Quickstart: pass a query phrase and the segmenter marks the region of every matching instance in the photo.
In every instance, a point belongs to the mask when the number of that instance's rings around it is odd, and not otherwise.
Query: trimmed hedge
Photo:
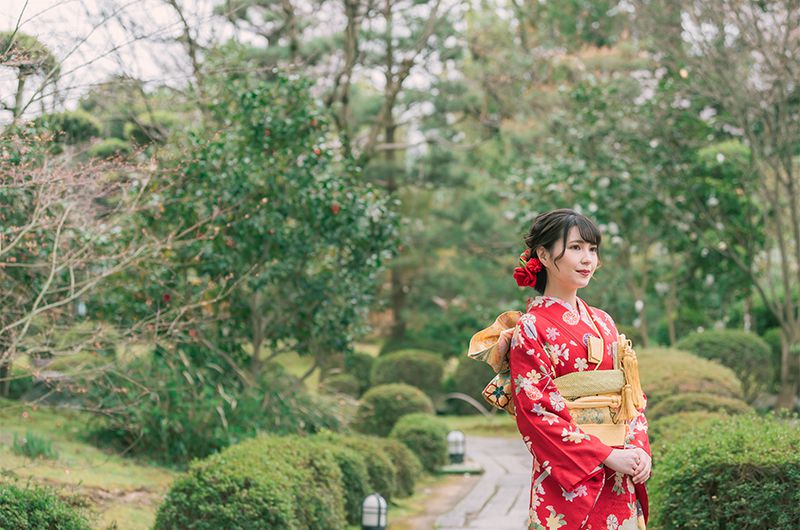
[[[398,440],[389,438],[387,439],[380,439],[380,444],[383,450],[389,457],[397,471],[396,490],[397,496],[402,498],[413,495],[416,482],[421,476],[423,472],[423,466],[418,457],[404,444]]]
[[[99,136],[101,127],[100,122],[93,116],[81,110],[63,112],[43,115],[34,120],[35,124],[46,128],[56,134],[55,142],[71,145],[77,144]]]
[[[249,440],[203,460],[194,462],[188,473],[174,483],[158,512],[154,529],[192,528],[200,530],[268,528],[337,530],[346,527],[344,477],[332,450],[324,450],[318,445],[298,436],[274,437],[268,436]]]
[[[683,412],[696,411],[721,412],[729,414],[740,414],[751,412],[752,408],[745,402],[738,399],[704,393],[683,393],[662,399],[653,405],[648,407],[647,412],[648,421],[657,419]]]
[[[397,468],[390,457],[381,445],[381,438],[357,435],[353,436],[340,435],[330,432],[324,432],[318,435],[319,439],[327,440],[334,444],[352,449],[364,458],[367,468],[371,490],[379,493],[388,502],[399,493],[398,484],[398,473]]]
[[[0,484],[0,529],[46,529],[69,530],[92,530],[89,522],[83,514],[60,499],[51,490],[38,487],[22,488],[9,484]]]
[[[418,388],[405,384],[400,383],[376,386],[372,388],[363,395],[353,426],[362,433],[383,436],[387,436],[398,419],[404,415],[416,412],[433,413],[435,409],[430,398]]]
[[[657,463],[650,485],[652,526],[659,528],[727,528],[741,530],[794,530],[800,518],[800,432],[797,419],[780,419],[773,416],[763,417],[749,414],[724,420],[711,429],[704,430],[668,446]]]
[[[769,344],[755,334],[741,330],[725,329],[721,330],[709,330],[698,333],[693,333],[685,337],[676,344],[678,348],[692,353],[702,358],[717,360],[723,365],[732,369],[741,382],[745,399],[750,402],[762,392],[766,390],[774,377],[774,368],[772,364],[772,354]]]
[[[91,157],[99,158],[103,159],[115,156],[122,156],[130,154],[133,151],[131,145],[127,142],[118,138],[112,138],[105,138],[101,141],[92,145],[88,150],[88,155]]]
[[[319,451],[330,452],[342,473],[342,483],[344,494],[344,505],[347,521],[351,526],[360,523],[361,508],[364,498],[371,493],[368,468],[365,457],[352,449],[317,437],[313,437],[309,439]]]
[[[434,472],[437,468],[447,464],[448,456],[447,436],[448,430],[445,424],[434,416],[427,414],[415,413],[403,416],[396,424],[392,430],[391,437],[400,440],[416,454],[426,471]]]
[[[643,389],[647,395],[649,406],[653,406],[660,400],[674,395],[688,392],[713,394],[725,397],[743,399],[741,383],[732,370],[713,361],[707,360],[681,350],[664,348],[645,348],[638,351],[640,375]]]
[[[442,378],[444,370],[444,361],[436,354],[423,350],[413,350],[409,349],[394,352],[377,358],[373,365],[370,378],[373,386],[395,383],[404,383],[419,388],[427,394],[433,396],[440,393],[442,389]]]
[[[444,384],[444,390],[448,393],[462,393],[470,396],[487,409],[491,409],[491,405],[488,404],[482,394],[483,389],[496,375],[488,364],[474,360],[465,355],[460,358],[452,375],[447,378]],[[444,409],[447,413],[458,414],[479,414],[478,410],[467,402],[459,399],[452,399],[445,402]]]
[[[329,392],[345,394],[355,398],[360,397],[358,380],[352,375],[345,373],[339,373],[326,377],[322,383],[323,389]]]
[[[729,418],[727,414],[719,412],[699,411],[682,412],[663,417],[653,421],[648,421],[648,438],[653,449],[658,452],[668,444],[676,442],[685,437],[690,437],[700,431],[709,429],[722,420]]]
[[[345,353],[344,362],[344,367],[345,373],[352,375],[358,382],[359,396],[365,392],[371,386],[370,375],[375,358],[367,353],[357,352]]]

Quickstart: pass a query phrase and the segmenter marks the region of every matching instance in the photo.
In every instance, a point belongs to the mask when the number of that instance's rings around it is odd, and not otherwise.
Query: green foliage
[[[404,383],[419,388],[431,397],[441,393],[442,378],[444,370],[444,361],[434,353],[421,350],[401,350],[377,358],[372,368],[370,379],[372,385],[379,385],[393,383]]]
[[[44,437],[37,435],[29,430],[24,437],[14,434],[12,446],[12,451],[17,454],[33,459],[41,457],[47,459],[58,459],[58,453],[53,449],[51,441]]]
[[[322,439],[329,441],[335,445],[346,447],[353,450],[364,458],[366,463],[369,477],[369,483],[371,491],[377,492],[389,502],[393,498],[398,495],[401,489],[398,485],[398,470],[383,444],[384,439],[372,436],[350,435],[342,435],[324,431],[317,436]]]
[[[174,113],[166,111],[157,110],[152,112],[144,112],[135,117],[134,121],[125,124],[124,129],[124,137],[133,144],[142,146],[152,143],[162,143],[166,142],[171,130],[179,124],[179,116]]]
[[[36,126],[44,128],[53,133],[55,142],[70,145],[81,143],[90,140],[91,138],[99,136],[101,126],[98,120],[91,115],[83,111],[74,111],[43,115],[37,118],[34,122]]]
[[[247,381],[221,368],[213,352],[193,344],[180,344],[170,349],[158,348],[151,356],[137,359],[89,385],[88,403],[99,410],[108,411],[103,419],[99,419],[92,433],[95,440],[134,454],[147,455],[168,465],[182,465],[192,459],[206,456],[263,431],[277,434],[312,433],[324,428],[338,429],[342,423],[335,413],[337,405],[302,391],[300,382],[276,366],[271,366],[258,381]],[[242,358],[245,354],[233,348],[228,354],[232,358]]]
[[[380,444],[383,450],[389,457],[397,471],[396,492],[396,496],[401,498],[413,495],[416,482],[423,473],[423,467],[420,460],[409,447],[398,440],[388,438],[384,439],[380,439]]]
[[[353,376],[356,380],[358,384],[358,397],[370,387],[370,375],[375,358],[368,354],[361,352],[353,351],[345,353],[344,362],[344,368],[345,372]]]
[[[482,391],[495,375],[494,371],[486,363],[476,361],[464,355],[459,360],[454,372],[445,379],[444,388],[447,393],[463,393],[470,396],[486,407],[490,407],[483,396]],[[480,413],[475,407],[461,400],[453,399],[445,402],[445,410],[457,414],[475,414]]]
[[[33,36],[17,31],[5,31],[0,33],[0,65],[12,66],[18,69],[23,77],[37,73],[46,75],[52,78],[57,78],[60,70],[59,62],[46,45]]]
[[[774,327],[766,330],[761,338],[769,345],[771,353],[771,364],[773,368],[772,385],[773,390],[777,386],[780,380],[781,361],[782,351],[782,332],[780,327]]]
[[[744,530],[764,529],[785,530],[794,529],[800,517],[800,453],[796,450],[800,445],[800,432],[797,428],[797,418],[760,417],[750,414],[724,420],[710,428],[696,431],[693,436],[683,438],[673,444],[668,445],[658,461],[658,467],[650,483],[652,526],[660,528],[734,528]]]
[[[723,366],[716,362],[707,360],[677,349],[655,348],[637,350],[642,387],[648,398],[649,406],[653,406],[660,401],[674,395],[686,393],[702,393],[741,399],[743,396],[740,382],[731,369]]]
[[[38,487],[31,487],[21,488],[11,484],[0,484],[0,529],[46,529],[69,530],[91,530],[90,522],[81,511],[74,508],[58,498],[54,493],[47,489]]]
[[[331,451],[318,450],[318,445],[305,443],[301,437],[262,437],[241,443],[207,459],[193,463],[187,474],[173,485],[157,515],[154,530],[178,528],[214,529],[285,528],[289,530],[312,528],[335,530],[345,527],[343,476]]]
[[[121,139],[111,137],[113,138],[107,138],[91,146],[88,151],[88,155],[92,157],[105,159],[116,156],[122,156],[130,154],[132,151],[131,145],[127,142]]]
[[[331,392],[347,394],[353,397],[358,398],[360,394],[359,382],[354,376],[346,373],[341,373],[328,376],[324,379],[323,386],[326,391]]]
[[[643,344],[644,340],[640,329],[633,326],[622,325],[616,322],[616,326],[619,333],[626,335],[627,338],[631,340],[633,345],[634,349],[639,345]]]
[[[401,417],[392,430],[391,437],[400,440],[416,454],[425,469],[432,472],[447,463],[448,455],[447,438],[448,430],[444,422],[429,414],[413,413]]]
[[[694,393],[690,392],[673,395],[659,400],[647,409],[648,419],[656,420],[663,417],[683,412],[694,411],[720,412],[730,414],[742,414],[753,411],[751,407],[745,402],[739,399],[704,393]]]
[[[678,443],[682,438],[691,437],[701,431],[709,430],[721,421],[729,417],[726,413],[718,412],[710,412],[706,410],[694,410],[696,411],[681,412],[651,420],[648,416],[648,438],[655,451],[660,451],[669,444]]]
[[[313,436],[309,441],[318,451],[330,453],[336,462],[342,474],[342,489],[344,493],[344,505],[347,522],[352,525],[360,523],[361,508],[364,498],[371,493],[370,488],[369,474],[366,456],[348,447]]]
[[[434,407],[430,398],[418,388],[402,383],[375,386],[365,393],[360,404],[354,424],[355,428],[361,432],[381,436],[387,436],[398,419],[402,416],[415,412],[434,413]]]
[[[734,371],[742,383],[743,392],[746,400],[751,401],[767,388],[773,379],[775,367],[771,364],[772,358],[770,347],[766,342],[756,335],[742,330],[709,330],[689,335],[679,341],[676,347],[704,358],[717,360]]]

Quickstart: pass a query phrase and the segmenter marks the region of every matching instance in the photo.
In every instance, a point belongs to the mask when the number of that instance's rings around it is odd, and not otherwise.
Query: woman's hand
[[[641,461],[641,456],[638,454],[636,449],[613,449],[609,455],[602,463],[616,471],[628,475],[633,475],[637,467]]]
[[[514,332],[514,328],[510,328],[503,331],[500,335],[497,344],[497,351],[502,354],[504,354],[508,352],[510,348],[510,340]]]
[[[639,457],[638,463],[636,465],[633,473],[631,473],[634,484],[642,483],[648,480],[650,476],[652,467],[652,462],[651,458],[644,449],[637,447],[633,449]]]

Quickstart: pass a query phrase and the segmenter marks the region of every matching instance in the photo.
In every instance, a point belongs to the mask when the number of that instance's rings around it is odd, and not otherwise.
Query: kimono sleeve
[[[554,370],[552,362],[538,338],[533,314],[525,314],[520,318],[511,341],[510,358],[513,397],[516,413],[516,421],[519,429],[535,458],[565,490],[571,491],[595,472],[613,450],[596,437],[582,432],[572,420],[564,400],[553,382]]]

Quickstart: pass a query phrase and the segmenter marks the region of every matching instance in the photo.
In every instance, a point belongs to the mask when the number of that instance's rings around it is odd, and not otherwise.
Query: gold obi
[[[564,397],[567,408],[573,420],[583,432],[597,437],[605,444],[611,446],[623,446],[626,434],[626,415],[622,410],[625,381],[624,370],[592,370],[581,372],[575,372],[553,379],[560,394]]]

